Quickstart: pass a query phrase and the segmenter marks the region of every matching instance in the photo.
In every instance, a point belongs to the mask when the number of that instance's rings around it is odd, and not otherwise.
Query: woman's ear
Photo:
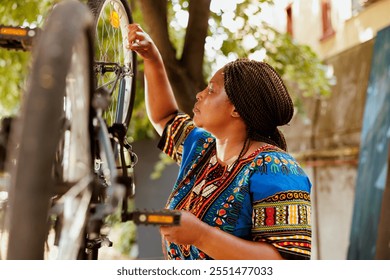
[[[235,118],[239,118],[240,116],[240,115],[234,106],[233,109],[231,113],[231,116]]]

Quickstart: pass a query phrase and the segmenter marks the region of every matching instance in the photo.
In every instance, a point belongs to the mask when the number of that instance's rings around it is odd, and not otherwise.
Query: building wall
[[[371,58],[376,32],[390,24],[390,0],[380,0],[362,9],[358,14],[352,15],[352,1],[340,0],[331,1],[332,11],[331,18],[335,34],[321,41],[322,27],[321,0],[304,0],[284,1],[280,0],[273,8],[273,13],[280,16],[274,16],[275,27],[282,31],[286,30],[285,9],[287,5],[291,5],[293,14],[293,37],[298,43],[310,45],[333,70],[336,82],[332,89],[332,95],[328,98],[304,100],[308,119],[295,116],[290,126],[285,129],[285,135],[289,145],[289,151],[293,153],[301,163],[313,182],[313,212],[314,216],[313,237],[313,259],[347,259],[351,226],[353,212],[362,122],[368,81],[371,65]]]
[[[350,48],[365,42],[375,37],[377,32],[390,24],[390,18],[389,14],[390,8],[390,0],[381,0],[371,4],[354,16],[349,17],[346,13],[343,12],[344,6],[339,6],[338,1],[333,0],[332,5],[335,9],[332,13],[332,19],[335,24],[336,33],[334,37],[314,45],[315,50],[324,58],[330,57]],[[348,2],[344,0],[339,2]],[[305,40],[304,36],[301,40]]]
[[[322,58],[326,58],[331,57],[352,47],[360,44],[374,38],[378,30],[382,29],[390,24],[390,19],[389,15],[390,7],[390,0],[379,0],[362,9],[359,13],[352,15],[352,0],[331,0],[331,19],[335,34],[325,40],[321,40],[322,36],[322,25],[321,0],[274,0],[275,4],[264,9],[264,14],[268,14],[262,18],[283,33],[286,31],[286,15],[285,10],[288,5],[291,5],[293,14],[293,37],[298,43],[307,44]]]

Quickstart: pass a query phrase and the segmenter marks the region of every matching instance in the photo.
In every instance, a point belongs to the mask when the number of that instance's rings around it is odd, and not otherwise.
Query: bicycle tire
[[[104,113],[104,117],[109,127],[115,124],[123,124],[127,130],[130,122],[134,106],[136,86],[137,62],[136,53],[128,49],[127,30],[128,25],[133,22],[132,13],[127,0],[88,0],[87,4],[91,10],[94,16],[94,22],[95,54],[95,69],[97,88],[110,83],[114,83],[115,88],[110,88],[111,94],[111,103]],[[116,78],[115,74],[101,73],[96,73],[97,66],[102,65],[97,63],[116,63],[122,68],[126,69],[127,74],[119,80],[118,84],[112,80]],[[124,91],[121,95],[121,87]]]
[[[10,138],[11,148],[15,153],[8,159],[8,167],[11,178],[9,193],[9,208],[6,215],[8,232],[7,259],[43,259],[48,256],[45,252],[50,222],[51,205],[58,194],[58,186],[74,186],[93,171],[91,155],[91,112],[90,107],[94,83],[92,76],[93,51],[92,30],[93,17],[87,6],[75,0],[69,0],[57,4],[48,16],[43,29],[33,50],[33,59],[27,88],[21,108],[21,116],[13,126]],[[60,163],[59,158],[69,163],[70,169],[62,169],[67,172],[59,172],[54,165]],[[76,255],[82,243],[70,245],[75,247]]]

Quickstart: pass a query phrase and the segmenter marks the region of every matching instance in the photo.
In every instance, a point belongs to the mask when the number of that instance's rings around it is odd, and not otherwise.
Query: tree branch
[[[185,38],[184,46],[181,61],[194,81],[197,81],[197,87],[200,88],[204,85],[203,69],[204,51],[205,41],[207,34],[209,25],[208,23],[210,11],[210,4],[211,0],[189,0],[189,20]]]
[[[141,0],[137,2],[139,2],[143,16],[148,28],[147,32],[151,37],[155,43],[159,50],[164,60],[164,61],[169,61],[171,65],[176,59],[176,51],[171,42],[169,38],[167,16],[167,0]]]
[[[147,31],[157,46],[162,56],[175,97],[181,110],[191,115],[193,106],[196,100],[196,93],[203,89],[205,85],[203,74],[204,44],[208,29],[208,21],[210,0],[206,0],[190,1],[189,12],[189,23],[187,28],[182,57],[180,61],[176,58],[176,51],[169,37],[168,27],[167,6],[168,4],[166,0],[142,0],[138,1],[140,5],[144,20],[148,28]]]

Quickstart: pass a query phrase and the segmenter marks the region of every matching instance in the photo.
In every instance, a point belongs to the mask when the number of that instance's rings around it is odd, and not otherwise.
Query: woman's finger
[[[132,42],[137,40],[141,41],[139,40],[144,40],[145,38],[145,36],[143,32],[137,31],[130,31],[128,34],[128,38],[129,42]]]
[[[129,24],[127,28],[128,28],[128,32],[135,32],[139,31],[143,32],[143,31],[140,25],[138,24],[136,24],[132,23],[134,24]]]

